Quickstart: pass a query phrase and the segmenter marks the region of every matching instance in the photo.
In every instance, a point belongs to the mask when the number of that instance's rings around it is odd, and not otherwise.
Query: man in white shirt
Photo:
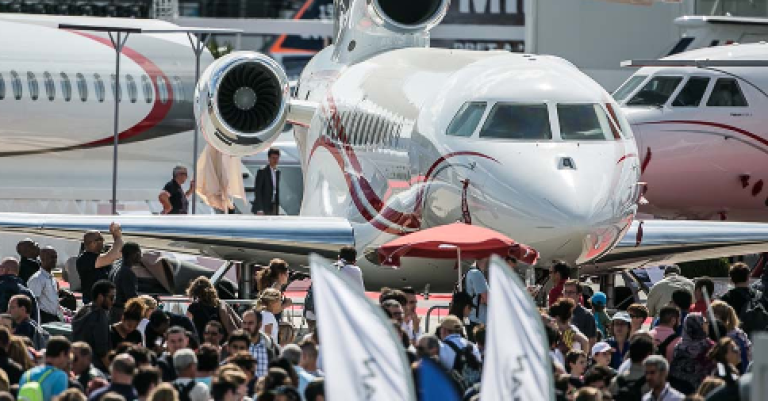
[[[653,355],[646,358],[643,362],[645,373],[646,382],[651,390],[643,396],[643,401],[683,401],[685,396],[670,386],[667,380],[669,365],[666,359],[660,355]]]
[[[361,268],[356,265],[357,253],[356,249],[352,246],[343,246],[339,253],[339,258],[336,265],[341,273],[349,278],[354,283],[359,286],[362,291],[365,291]]]
[[[52,269],[56,266],[57,260],[57,254],[56,250],[49,246],[40,250],[41,269],[32,275],[28,282],[28,286],[37,299],[41,318],[40,323],[58,322],[63,321],[63,316],[60,305],[58,295],[58,285],[55,278],[51,274]]]

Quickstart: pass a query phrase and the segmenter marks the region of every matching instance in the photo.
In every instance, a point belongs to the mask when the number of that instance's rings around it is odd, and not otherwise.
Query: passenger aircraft
[[[59,30],[59,23],[100,25],[105,18],[2,14],[0,20],[0,128],[0,211],[30,211],[52,213],[109,213],[111,194],[115,54],[108,36],[104,33]],[[120,108],[119,198],[121,211],[136,208],[148,211],[147,202],[156,203],[159,190],[170,178],[172,169],[177,164],[192,165],[194,72],[194,56],[186,34],[134,34],[127,40],[121,63],[120,91],[123,95]],[[148,29],[175,27],[163,21],[110,18],[108,24]],[[202,69],[212,62],[211,55],[205,51],[201,59]]]
[[[697,222],[634,221],[642,187],[639,183],[641,165],[632,130],[617,103],[599,85],[568,62],[558,57],[429,48],[429,30],[444,17],[448,0],[435,0],[409,3],[393,0],[354,1],[340,10],[334,44],[318,53],[301,74],[295,98],[290,95],[287,77],[274,61],[258,53],[235,53],[217,60],[203,74],[196,90],[195,112],[201,131],[211,145],[228,154],[243,155],[266,150],[279,135],[285,121],[293,122],[304,175],[304,197],[300,217],[217,216],[57,216],[0,214],[0,228],[78,239],[84,229],[104,228],[113,220],[121,222],[127,237],[152,248],[215,255],[224,259],[264,263],[273,257],[284,257],[295,266],[305,263],[309,251],[333,257],[341,244],[354,244],[364,257],[359,259],[368,288],[390,285],[432,286],[433,290],[448,290],[455,282],[454,263],[404,257],[402,269],[381,268],[375,254],[378,247],[390,240],[418,230],[459,221],[490,227],[538,250],[544,264],[556,258],[597,271],[752,252],[766,248],[768,225]]]
[[[663,218],[705,219],[768,222],[768,135],[765,111],[768,106],[768,68],[727,65],[747,60],[768,62],[768,46],[764,42],[757,44],[731,45],[692,50],[656,61],[648,61],[614,93],[635,132],[642,162],[642,180],[649,183],[645,196],[649,203],[640,207],[640,212]],[[696,60],[719,64],[715,66],[696,67]]]

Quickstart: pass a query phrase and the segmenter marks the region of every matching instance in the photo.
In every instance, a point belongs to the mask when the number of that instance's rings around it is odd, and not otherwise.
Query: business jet
[[[110,212],[115,77],[115,52],[106,33],[60,30],[58,24],[104,25],[104,18],[3,14],[0,18],[0,102],[0,147],[0,211],[19,211],[45,213],[106,213]],[[193,135],[194,56],[186,34],[134,34],[127,40],[121,61],[120,84],[120,132],[118,194],[120,210],[127,212],[134,207],[149,212],[148,204],[157,204],[158,191],[170,178],[173,167],[178,164],[191,166],[193,161]],[[164,21],[109,18],[109,25],[149,29],[176,27]],[[206,51],[201,58],[202,69],[214,60]]]
[[[491,228],[537,249],[544,264],[556,258],[597,272],[666,261],[696,260],[703,257],[754,252],[768,243],[768,225],[667,221],[633,222],[642,189],[640,178],[641,162],[632,129],[618,104],[598,84],[567,61],[553,56],[429,48],[429,31],[444,17],[448,0],[436,0],[408,3],[393,0],[353,1],[348,8],[339,9],[334,43],[314,56],[300,77],[295,97],[290,94],[287,76],[274,60],[257,53],[233,53],[212,63],[199,80],[195,98],[196,121],[209,144],[225,153],[241,156],[266,150],[279,135],[286,120],[292,123],[304,176],[304,195],[300,217],[222,216],[86,216],[1,214],[0,228],[78,240],[85,229],[104,228],[113,220],[122,224],[127,237],[156,249],[204,253],[225,259],[264,263],[273,257],[285,257],[294,267],[305,263],[309,252],[333,257],[341,244],[355,244],[368,288],[390,285],[432,286],[435,291],[450,289],[455,281],[454,263],[404,257],[401,269],[386,269],[375,255],[379,246],[411,232],[460,221]]]
[[[768,135],[764,110],[768,105],[768,68],[768,45],[764,43],[719,46],[689,51],[655,61],[631,63],[642,67],[614,93],[636,135],[643,172],[642,180],[649,184],[644,196],[649,203],[640,207],[640,212],[663,218],[707,219],[762,222],[768,221]],[[755,62],[756,66],[746,66],[746,62]]]

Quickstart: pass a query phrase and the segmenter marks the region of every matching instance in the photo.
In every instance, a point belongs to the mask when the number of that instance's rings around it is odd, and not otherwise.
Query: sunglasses
[[[642,319],[646,318],[644,316],[636,315],[630,315],[630,318],[635,319]]]

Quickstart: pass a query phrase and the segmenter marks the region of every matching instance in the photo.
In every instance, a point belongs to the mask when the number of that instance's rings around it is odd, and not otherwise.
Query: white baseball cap
[[[600,353],[608,351],[613,351],[613,348],[606,342],[597,342],[592,348],[591,353],[591,357],[593,357],[594,358],[597,353]]]

